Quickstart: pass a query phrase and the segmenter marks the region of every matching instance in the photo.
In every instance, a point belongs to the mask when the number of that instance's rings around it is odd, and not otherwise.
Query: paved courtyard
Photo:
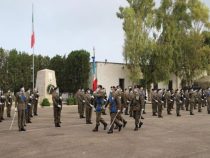
[[[103,130],[101,125],[98,133],[93,133],[92,130],[96,124],[86,125],[84,119],[78,119],[77,106],[65,106],[62,111],[62,121],[61,128],[55,128],[53,124],[52,108],[39,108],[38,111],[39,116],[32,118],[32,124],[28,124],[26,128],[27,132],[19,132],[17,128],[17,121],[15,122],[12,131],[8,130],[11,122],[11,118],[6,120],[0,124],[0,158],[81,158],[189,158],[210,158],[210,116],[206,112],[206,108],[204,108],[202,113],[195,112],[195,116],[190,116],[189,112],[181,111],[181,117],[176,117],[173,110],[173,115],[169,116],[166,115],[166,109],[163,113],[164,118],[160,119],[156,117],[152,117],[151,109],[151,105],[147,104],[147,114],[144,115],[145,118],[143,127],[137,132],[133,131],[134,125],[134,120],[128,116],[124,116],[128,123],[126,127],[121,132],[115,131],[113,135],[108,135],[107,132]],[[110,120],[108,115],[103,116],[107,122]],[[93,121],[95,124],[95,113],[93,113]]]

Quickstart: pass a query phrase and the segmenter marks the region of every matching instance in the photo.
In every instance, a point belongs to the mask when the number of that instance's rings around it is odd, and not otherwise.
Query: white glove
[[[19,109],[15,108],[15,112],[18,112],[18,110]]]
[[[121,110],[117,110],[118,114]]]
[[[59,108],[61,108],[61,105],[58,105]]]
[[[85,100],[83,100],[83,103],[85,103]]]

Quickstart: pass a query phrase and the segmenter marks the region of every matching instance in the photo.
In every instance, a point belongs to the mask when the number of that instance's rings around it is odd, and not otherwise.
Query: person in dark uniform
[[[53,105],[54,119],[55,127],[62,127],[60,126],[61,120],[60,120],[61,118],[62,102],[62,98],[59,94],[59,90],[58,87],[56,87],[53,89],[52,96]]]
[[[27,101],[27,100],[24,87],[22,86],[21,85],[20,92],[19,91],[16,95],[16,99],[15,106],[17,107],[18,115],[18,123],[19,131],[26,131],[25,127],[24,129],[25,119],[25,112]]]
[[[93,128],[93,132],[98,132],[98,128],[100,125],[100,121],[104,126],[104,130],[106,130],[107,126],[107,124],[103,118],[101,117],[102,111],[103,102],[104,96],[105,95],[103,89],[102,91],[102,87],[100,84],[97,89],[94,93],[94,94],[96,101],[96,125],[94,129]]]

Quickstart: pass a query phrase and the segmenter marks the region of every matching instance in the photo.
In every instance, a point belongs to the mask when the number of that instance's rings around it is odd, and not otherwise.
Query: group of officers
[[[202,108],[206,106],[207,106],[207,113],[210,114],[210,88],[206,89],[200,89],[202,88],[196,89],[191,88],[187,89],[173,90],[157,89],[159,90],[153,89],[151,95],[152,108],[153,116],[157,116],[160,118],[162,118],[162,110],[163,108],[167,108],[167,114],[169,115],[173,114],[171,112],[174,107],[175,104],[176,106],[176,113],[177,117],[180,117],[181,116],[180,112],[181,110],[185,110],[190,112],[190,115],[194,115],[194,110],[196,109],[199,111],[197,112],[202,112]]]
[[[19,131],[25,131],[26,129],[25,130],[26,123],[32,123],[31,121],[31,117],[39,115],[37,113],[38,101],[39,95],[38,90],[34,89],[34,91],[31,91],[29,88],[26,92],[23,86],[21,86],[20,91],[15,94],[13,93],[12,93],[9,89],[7,93],[3,93],[3,90],[0,90],[0,121],[1,123],[4,119],[4,114],[5,108],[6,106],[7,116],[9,119],[11,116],[11,109],[14,101],[15,105],[15,112],[14,117],[12,123],[13,123],[16,113],[18,113],[18,125]]]
[[[134,118],[135,122],[134,130],[137,131],[143,124],[142,120],[143,118],[142,114],[146,114],[145,107],[147,98],[144,88],[137,85],[124,90],[124,91],[118,86],[113,86],[111,87],[109,96],[107,96],[106,91],[100,84],[97,89],[93,92],[89,89],[85,91],[83,89],[79,89],[75,95],[78,103],[78,112],[80,118],[86,118],[86,124],[92,124],[91,120],[92,114],[92,108],[96,113],[96,125],[92,132],[97,132],[101,122],[105,131],[108,124],[101,116],[106,114],[106,108],[109,107],[110,117],[110,127],[107,134],[113,133],[113,129],[118,129],[120,132],[122,128],[126,126],[127,122],[123,117],[122,114],[129,115]],[[190,115],[194,115],[194,110],[196,109],[201,113],[203,107],[207,106],[207,113],[210,114],[210,88],[205,89],[196,89],[191,88],[183,90],[183,89],[178,90],[152,89],[151,95],[152,113],[153,116],[158,116],[158,118],[163,118],[162,112],[165,107],[167,110],[167,114],[172,116],[172,109],[176,108],[176,113],[177,117],[181,117],[181,110],[185,110],[190,112]]]
[[[108,123],[104,120],[102,115],[106,115],[106,110],[108,106],[110,117],[110,125],[108,130],[108,134],[113,133],[114,129],[118,129],[120,132],[122,128],[126,127],[127,122],[121,114],[129,115],[134,118],[134,130],[137,131],[143,124],[142,118],[143,119],[145,118],[141,114],[146,114],[145,109],[146,101],[147,99],[145,91],[142,87],[138,86],[130,87],[127,89],[123,90],[118,86],[111,86],[109,95],[107,96],[105,88],[102,87],[102,85],[98,85],[97,89],[95,91],[79,89],[75,95],[78,105],[78,112],[81,119],[86,117],[86,124],[92,124],[92,111],[95,111],[96,115],[96,125],[92,132],[98,132],[100,124],[102,124],[105,131],[107,129]],[[191,89],[172,90],[158,89],[152,89],[151,95],[152,111],[152,116],[158,116],[158,118],[163,118],[162,112],[165,107],[167,110],[167,114],[170,115],[176,104],[176,114],[179,118],[181,116],[180,111],[185,110],[190,112],[190,115],[194,115],[194,110],[196,109],[201,113],[203,107],[207,106],[207,113],[210,114],[210,88],[206,89]],[[18,123],[19,131],[25,131],[26,123],[32,123],[30,119],[34,116],[32,115],[37,116],[37,110],[39,95],[38,90],[34,89],[32,92],[29,88],[26,92],[23,86],[21,86],[20,91],[13,95],[9,89],[7,93],[5,93],[0,89],[0,122],[4,121],[4,110],[6,106],[7,117],[11,117],[11,108],[14,100],[15,103],[16,111],[18,113]],[[56,87],[51,87],[50,90],[52,95],[54,118],[55,127],[60,127],[61,120],[62,100],[61,94],[59,94],[59,89]]]
[[[110,116],[110,126],[108,130],[108,134],[109,134],[113,133],[113,129],[118,129],[118,131],[121,131],[122,127],[124,128],[126,126],[127,122],[123,116],[122,115],[124,111],[125,115],[130,115],[130,117],[133,117],[135,121],[135,125],[134,130],[137,131],[143,124],[142,119],[144,119],[142,115],[145,111],[144,112],[146,101],[145,102],[146,96],[145,92],[142,87],[136,85],[134,89],[131,88],[127,89],[123,92],[123,90],[118,86],[111,86],[110,92],[109,96],[107,96],[106,91],[102,86],[103,85],[98,85],[97,89],[93,92],[92,93],[89,89],[85,92],[83,89],[79,89],[76,95],[77,100],[78,104],[78,110],[79,116],[80,118],[84,118],[84,112],[86,115],[86,124],[92,124],[91,119],[92,114],[92,110],[93,108],[96,114],[96,125],[94,129],[93,128],[93,132],[98,132],[99,127],[101,122],[102,125],[103,123],[103,129],[106,130],[108,125],[106,121],[103,119],[102,114],[106,115],[106,110],[107,106],[109,108]]]

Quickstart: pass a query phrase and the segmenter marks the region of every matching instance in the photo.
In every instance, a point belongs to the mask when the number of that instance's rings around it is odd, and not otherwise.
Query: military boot
[[[180,117],[181,116],[178,112],[177,115],[177,117]]]
[[[198,112],[202,112],[201,108],[200,110],[199,108]]]
[[[127,122],[128,121],[123,121],[123,128],[126,126]]]
[[[192,112],[190,112],[190,115],[194,115],[194,113]]]
[[[138,125],[135,125],[134,131],[138,131]]]
[[[153,116],[157,116],[158,115],[154,112],[153,111]]]
[[[104,127],[104,130],[108,129],[107,128],[107,123],[105,122],[103,123]]]
[[[113,133],[113,130],[110,130],[106,133],[111,134]]]
[[[143,124],[143,122],[141,122],[139,123],[139,127],[140,129]]]
[[[94,132],[98,132],[98,129],[99,125],[96,125],[94,129],[92,131]]]

